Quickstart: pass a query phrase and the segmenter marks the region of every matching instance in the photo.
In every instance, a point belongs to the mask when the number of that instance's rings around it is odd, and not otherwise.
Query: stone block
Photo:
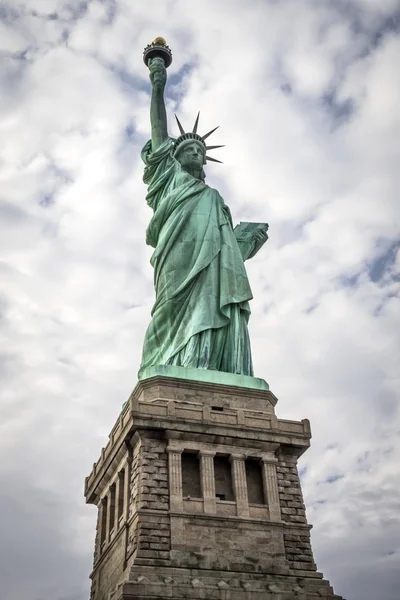
[[[280,479],[282,480],[279,480],[279,486],[284,488],[290,488],[291,484],[290,482],[284,479]],[[287,493],[292,493],[287,489],[286,490]]]
[[[159,554],[157,550],[141,549],[139,547],[137,554],[138,557],[147,558],[159,558]]]
[[[296,509],[292,508],[281,508],[281,513],[284,515],[293,515],[297,514],[296,511]]]
[[[297,515],[294,515],[290,517],[290,519],[292,522],[306,524],[307,522],[305,517]]]
[[[292,534],[284,534],[284,539],[288,541],[295,542],[300,542],[301,538],[300,536]]]
[[[312,570],[316,570],[316,564],[312,562],[295,561],[291,563],[291,568],[296,570],[307,571]]]
[[[293,495],[291,494],[286,494],[284,489],[282,487],[282,491],[280,490],[278,490],[282,492],[279,495],[280,501],[294,501]]]
[[[157,510],[164,510],[162,511],[168,510],[168,501],[167,499],[164,503],[160,501],[161,502],[151,502],[150,504],[152,509]]]
[[[300,487],[295,487],[292,482],[292,484],[291,487],[286,487],[285,493],[290,494],[294,496],[300,496],[302,495]]]
[[[148,451],[144,451],[143,454],[143,460],[149,461],[154,460],[152,461],[159,459],[159,453]]]

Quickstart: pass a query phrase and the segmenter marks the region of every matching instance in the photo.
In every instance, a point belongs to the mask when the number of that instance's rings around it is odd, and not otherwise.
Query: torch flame
[[[167,45],[166,40],[162,37],[158,37],[151,43],[153,44],[157,44],[166,46]]]

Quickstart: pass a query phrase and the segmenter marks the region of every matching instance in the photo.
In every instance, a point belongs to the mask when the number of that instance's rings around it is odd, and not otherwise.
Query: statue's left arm
[[[258,229],[254,232],[253,241],[253,247],[252,251],[248,257],[249,258],[250,258],[254,257],[257,252],[261,249],[268,239],[268,237],[267,230]]]
[[[254,257],[261,248],[264,245],[268,238],[267,229],[268,231],[268,224],[264,223],[244,223],[242,222],[233,230],[237,241],[244,261]]]

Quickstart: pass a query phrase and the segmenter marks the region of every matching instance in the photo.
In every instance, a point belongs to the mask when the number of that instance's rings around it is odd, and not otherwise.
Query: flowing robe
[[[140,373],[152,365],[172,365],[217,370],[248,375],[253,375],[250,344],[247,326],[250,313],[249,302],[252,295],[242,256],[234,234],[230,212],[219,193],[183,170],[180,164],[172,155],[173,142],[169,137],[155,152],[151,152],[151,141],[147,142],[142,151],[142,158],[146,166],[143,180],[148,185],[147,202],[154,212],[146,233],[146,243],[155,248],[151,261],[154,271],[154,280],[156,299],[152,312],[152,318],[145,336]]]

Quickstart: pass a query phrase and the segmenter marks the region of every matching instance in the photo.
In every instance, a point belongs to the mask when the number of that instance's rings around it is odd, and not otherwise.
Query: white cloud
[[[398,582],[398,445],[399,283],[397,278],[400,256],[393,243],[399,234],[398,186],[399,84],[395,75],[400,42],[395,33],[395,2],[358,1],[345,3],[212,1],[159,3],[151,13],[139,3],[94,1],[75,5],[53,0],[33,0],[2,8],[1,133],[0,163],[1,259],[0,329],[2,391],[0,439],[3,516],[15,501],[21,528],[5,540],[26,548],[20,562],[37,566],[18,587],[10,565],[1,576],[4,594],[11,600],[27,597],[78,599],[89,592],[83,578],[90,573],[95,511],[83,504],[82,485],[125,399],[135,384],[144,333],[153,299],[150,251],[144,241],[150,211],[145,204],[139,150],[149,135],[148,75],[142,60],[142,47],[161,33],[173,49],[168,105],[171,133],[176,133],[171,114],[177,111],[183,123],[191,124],[200,108],[202,131],[221,124],[213,139],[228,146],[216,152],[225,164],[208,166],[208,183],[220,189],[236,220],[269,221],[271,238],[263,251],[247,265],[254,293],[251,333],[256,374],[266,378],[279,399],[278,417],[312,420],[312,447],[301,460],[304,489],[317,563],[339,593],[352,600],[395,600]],[[48,518],[42,551],[36,551],[33,541]],[[55,555],[50,582],[44,566],[52,549],[62,547]],[[380,256],[384,265],[376,277],[371,274]],[[33,497],[29,506],[19,501],[26,495]]]

